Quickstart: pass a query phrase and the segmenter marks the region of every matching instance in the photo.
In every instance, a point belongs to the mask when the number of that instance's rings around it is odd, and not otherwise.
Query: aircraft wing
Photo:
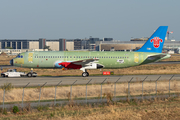
[[[63,62],[60,61],[55,63],[55,67],[62,68],[63,67],[71,69],[79,69],[83,67],[91,66],[95,63],[93,62],[100,60],[95,58],[96,59],[91,58],[93,59],[87,59],[75,61]]]
[[[96,58],[97,59],[88,59],[76,61],[71,62],[71,63],[84,66],[96,61],[100,60]]]
[[[72,64],[81,65],[83,67],[87,66],[91,66],[92,64],[93,63],[99,60],[100,59],[95,58],[95,60],[93,57],[92,59],[88,59],[76,61],[71,62]]]

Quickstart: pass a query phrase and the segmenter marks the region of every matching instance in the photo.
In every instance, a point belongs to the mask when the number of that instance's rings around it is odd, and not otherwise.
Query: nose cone
[[[14,63],[13,64],[14,60],[12,59],[11,58],[10,63],[13,67]]]

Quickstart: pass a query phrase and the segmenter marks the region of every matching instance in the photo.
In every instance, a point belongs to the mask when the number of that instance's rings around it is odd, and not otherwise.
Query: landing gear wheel
[[[30,73],[27,74],[28,77],[32,77],[32,74]]]
[[[82,76],[85,77],[89,76],[89,73],[88,72],[84,72],[83,71]]]

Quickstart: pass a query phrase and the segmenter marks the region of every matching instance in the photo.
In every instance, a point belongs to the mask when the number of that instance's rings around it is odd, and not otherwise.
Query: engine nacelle
[[[99,69],[105,67],[101,65],[96,63],[92,63],[92,64],[83,68],[88,69]]]
[[[63,62],[59,61],[57,62],[53,65],[57,68],[64,68],[64,66],[58,64]]]
[[[74,63],[67,61],[68,62],[63,62],[59,61],[55,63],[55,67],[60,68],[74,69],[79,69],[83,67],[80,65],[72,64]]]

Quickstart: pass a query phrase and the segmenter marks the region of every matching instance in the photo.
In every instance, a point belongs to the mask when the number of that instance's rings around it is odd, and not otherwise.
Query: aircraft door
[[[33,53],[28,53],[28,62],[33,63]]]
[[[39,58],[38,53],[35,53],[35,59],[36,57],[35,64],[37,64],[37,67],[39,67]]]
[[[134,53],[134,61],[135,63],[139,63],[139,54],[138,53]]]

